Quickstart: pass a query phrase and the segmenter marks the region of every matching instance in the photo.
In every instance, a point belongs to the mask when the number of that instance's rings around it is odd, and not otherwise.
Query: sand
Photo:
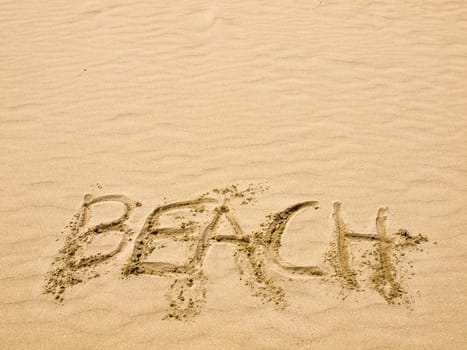
[[[139,2],[109,1],[1,1],[0,9],[0,349],[467,349],[467,218],[467,5],[460,1],[220,1]]]

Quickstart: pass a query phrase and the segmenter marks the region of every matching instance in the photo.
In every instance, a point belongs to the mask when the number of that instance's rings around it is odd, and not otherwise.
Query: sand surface
[[[462,1],[181,1],[157,4],[153,1],[7,1],[0,2],[0,349],[467,349],[467,217],[467,4]]]

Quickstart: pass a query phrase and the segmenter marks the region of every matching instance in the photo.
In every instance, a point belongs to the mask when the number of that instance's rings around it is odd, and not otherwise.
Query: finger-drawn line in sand
[[[316,201],[309,201],[296,204],[274,215],[274,217],[265,234],[264,241],[265,245],[267,245],[269,254],[273,262],[283,270],[297,274],[313,275],[320,276],[324,274],[324,272],[319,266],[297,266],[289,264],[282,259],[279,254],[279,249],[281,245],[281,240],[287,224],[292,217],[294,215],[299,211],[307,207],[311,207],[316,210],[319,209],[319,203]]]
[[[336,269],[336,273],[341,276],[344,280],[347,287],[354,288],[358,288],[358,283],[356,279],[356,274],[353,270],[350,263],[349,251],[346,238],[347,232],[346,226],[342,218],[341,211],[341,206],[342,206],[340,202],[334,202],[334,211],[333,215],[335,226],[335,232],[337,235],[337,253],[338,263],[334,265]],[[365,236],[361,234],[362,238]]]
[[[401,262],[403,254],[401,248],[412,246],[428,241],[426,237],[421,235],[413,236],[403,229],[398,230],[391,238],[387,233],[386,225],[387,215],[386,217],[387,208],[379,208],[376,219],[376,234],[365,234],[352,232],[345,223],[342,214],[342,204],[339,202],[335,202],[333,215],[334,221],[334,232],[336,236],[336,243],[331,243],[330,248],[327,254],[327,259],[334,269],[336,274],[343,282],[343,288],[359,290],[362,288],[357,280],[357,273],[352,267],[352,257],[350,251],[349,240],[375,242],[374,253],[368,250],[364,252],[363,257],[370,255],[374,255],[376,261],[370,262],[367,261],[363,263],[369,266],[374,270],[370,279],[373,288],[390,304],[399,303],[409,303],[409,298],[403,299],[403,295],[407,293],[403,286],[402,276],[398,276],[395,262]]]
[[[170,308],[166,317],[185,318],[200,312],[201,306],[205,301],[206,292],[205,285],[206,279],[199,264],[200,258],[204,251],[203,247],[206,239],[218,220],[218,214],[211,224],[206,227],[197,246],[195,242],[196,238],[193,234],[194,229],[190,226],[182,228],[159,228],[161,215],[182,209],[204,210],[204,204],[218,203],[216,199],[206,198],[201,198],[196,200],[173,203],[156,208],[147,218],[143,227],[135,242],[135,247],[128,263],[122,270],[124,275],[152,274],[161,276],[180,275],[171,286],[167,296]],[[183,265],[178,265],[162,262],[148,262],[144,260],[153,252],[155,247],[153,243],[157,238],[170,238],[174,240],[182,240],[191,242],[188,254],[188,261]]]
[[[52,265],[53,269],[48,274],[48,280],[44,291],[54,295],[56,299],[63,300],[62,295],[67,287],[80,283],[87,279],[100,276],[93,268],[106,261],[113,257],[122,250],[127,243],[132,232],[131,228],[124,224],[127,221],[135,207],[142,205],[138,202],[135,202],[123,195],[107,195],[94,198],[91,194],[84,195],[84,201],[78,211],[67,226],[69,232],[63,247],[59,252]],[[92,211],[91,209],[93,205],[104,202],[114,202],[123,204],[124,208],[123,214],[119,217],[113,220],[93,226],[85,230],[84,228],[91,218]],[[88,256],[84,256],[83,248],[91,243],[96,236],[104,234],[110,231],[118,231],[123,233],[122,237],[117,247],[113,250],[104,254],[99,253]]]
[[[125,276],[147,274],[175,278],[166,295],[169,305],[165,318],[187,319],[198,314],[206,302],[206,277],[204,273],[207,252],[212,245],[218,243],[233,244],[236,248],[234,256],[241,280],[250,288],[253,294],[265,302],[272,303],[278,310],[287,306],[285,290],[278,281],[283,277],[305,276],[321,278],[325,281],[339,279],[344,290],[363,290],[362,284],[369,284],[389,303],[408,302],[403,297],[407,292],[403,286],[403,279],[395,269],[403,263],[402,249],[415,246],[428,240],[423,235],[412,236],[403,228],[391,236],[386,233],[386,208],[379,209],[376,219],[376,233],[363,234],[351,231],[343,219],[341,202],[334,203],[333,219],[335,240],[331,242],[321,266],[296,266],[285,261],[279,254],[283,235],[291,219],[299,212],[307,208],[319,209],[318,201],[308,201],[295,204],[269,217],[268,221],[260,226],[264,229],[251,234],[244,233],[233,212],[232,205],[237,201],[241,205],[254,204],[254,193],[265,191],[264,187],[255,188],[251,183],[243,192],[235,185],[203,194],[198,199],[167,204],[157,207],[148,215],[140,232],[135,239],[131,255],[121,272]],[[66,288],[91,278],[99,277],[97,266],[109,261],[124,249],[134,233],[125,223],[135,208],[142,204],[122,195],[108,195],[95,198],[86,194],[83,204],[68,226],[69,230],[64,246],[59,252],[48,275],[45,291],[61,301]],[[172,263],[164,261],[153,261],[157,242],[164,239],[188,244],[184,263]],[[104,202],[116,202],[124,205],[124,213],[117,219],[85,229],[92,213],[91,206]],[[93,238],[111,231],[118,231],[123,235],[117,247],[110,252],[84,256],[83,247],[92,242]],[[370,242],[374,247],[365,250],[362,257],[372,256],[356,265],[353,245],[358,242]],[[221,220],[231,226],[232,234],[218,233]],[[171,227],[162,226],[162,220],[172,216],[177,223]],[[362,266],[372,272],[366,279]],[[186,222],[187,215],[193,219]]]
[[[240,245],[237,250],[235,257],[240,274],[245,280],[245,284],[250,287],[254,295],[260,297],[263,301],[273,303],[277,309],[282,309],[286,306],[285,291],[275,280],[274,276],[270,272],[269,266],[273,265],[283,272],[313,276],[319,276],[325,274],[318,266],[295,266],[284,261],[279,254],[279,249],[281,245],[281,239],[287,224],[292,217],[299,211],[307,207],[319,208],[318,202],[314,201],[309,201],[294,205],[272,216],[272,219],[269,225],[262,225],[268,228],[263,232],[256,232],[249,241],[247,245]]]

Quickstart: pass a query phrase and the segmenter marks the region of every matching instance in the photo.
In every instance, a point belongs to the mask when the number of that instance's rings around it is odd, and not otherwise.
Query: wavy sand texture
[[[461,1],[260,1],[181,1],[168,4],[151,1],[5,1],[0,1],[0,165],[0,348],[11,349],[186,349],[465,349],[467,308],[466,201],[467,165],[467,5]],[[204,212],[192,201],[183,209],[163,212],[156,225],[157,209],[178,202],[215,198],[217,203],[204,203]],[[311,204],[287,216],[296,204],[319,200],[319,211]],[[267,183],[271,189],[261,194],[249,183]],[[135,243],[142,241],[145,248],[135,254]]]

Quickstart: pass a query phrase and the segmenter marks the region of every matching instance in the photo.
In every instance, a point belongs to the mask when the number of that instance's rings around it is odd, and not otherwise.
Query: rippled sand
[[[183,1],[166,5],[148,1],[1,1],[0,6],[0,309],[0,347],[6,349],[385,349],[465,349],[467,345],[467,255],[466,251],[467,161],[467,5],[461,1],[297,1],[227,2]],[[135,240],[151,210],[165,203],[192,200],[206,192],[235,184],[263,184],[268,190],[256,192],[250,205],[232,204],[231,209],[246,236],[258,231],[266,216],[303,201],[319,201],[320,210],[307,209],[291,221],[282,238],[281,257],[293,265],[321,265],[333,239],[333,204],[342,201],[347,225],[356,233],[374,233],[377,209],[387,207],[388,233],[403,228],[429,239],[405,255],[411,267],[404,284],[412,301],[406,305],[390,305],[374,289],[343,290],[341,284],[321,278],[273,277],[284,292],[284,308],[278,309],[254,294],[239,277],[235,256],[236,243],[220,242],[209,246],[204,265],[206,299],[198,314],[185,321],[163,319],[167,311],[166,293],[176,278],[143,274],[125,277],[120,273],[131,254]],[[96,197],[115,193],[140,202],[127,222],[134,235],[122,252],[99,267],[99,276],[66,289],[62,303],[43,293],[52,262],[66,242],[66,226],[80,207],[87,192]],[[90,219],[96,224],[121,212],[118,206],[105,208]],[[175,247],[165,258],[175,257]]]

